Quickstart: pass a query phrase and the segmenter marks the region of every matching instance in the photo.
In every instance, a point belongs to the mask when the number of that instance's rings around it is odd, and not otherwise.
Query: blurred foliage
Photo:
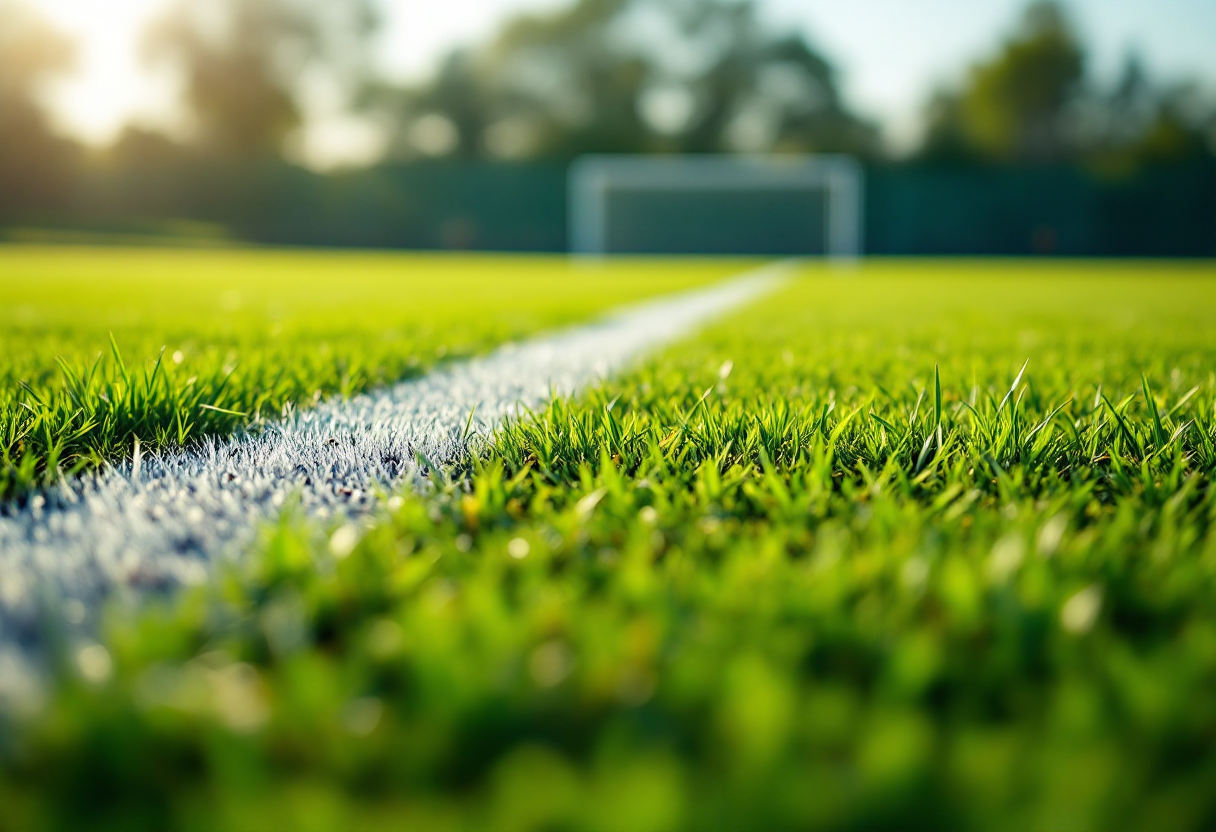
[[[839,151],[869,156],[879,152],[877,130],[851,112],[841,97],[834,68],[800,35],[768,29],[760,20],[755,2],[667,0],[583,0],[556,11],[513,18],[484,46],[450,54],[430,82],[408,90],[384,90],[374,99],[398,120],[396,152],[403,156],[442,155],[568,158],[586,152]]]
[[[70,180],[70,169],[77,160],[73,144],[56,135],[44,110],[41,98],[47,82],[68,72],[72,67],[74,51],[71,43],[31,8],[13,0],[0,0],[0,224],[18,214],[40,211],[61,202]]]
[[[1145,163],[1210,156],[1216,119],[1210,105],[1201,100],[1196,89],[1188,85],[1156,88],[1142,63],[1133,55],[1127,59],[1121,76],[1110,90],[1103,90],[1087,76],[1085,46],[1061,5],[1054,2],[1037,2],[1029,6],[1014,33],[991,56],[973,65],[960,88],[937,91],[928,105],[926,138],[919,154],[930,159],[1044,163],[1083,161],[1109,173],[1127,173]]]
[[[874,253],[925,254],[1061,253],[1092,256],[1207,256],[1216,251],[1210,201],[1203,196],[1215,166],[1216,110],[1197,84],[1161,82],[1133,54],[1114,83],[1089,73],[1084,39],[1058,4],[1032,4],[995,53],[979,61],[956,87],[939,91],[928,107],[926,139],[910,159],[886,165],[880,132],[845,101],[833,63],[800,33],[766,23],[753,0],[583,0],[507,20],[491,37],[450,54],[427,81],[404,88],[374,77],[376,20],[370,0],[177,0],[146,36],[147,59],[181,76],[185,118],[174,136],[131,124],[103,151],[89,153],[52,133],[43,105],[47,83],[69,68],[70,45],[23,5],[0,1],[0,229],[110,232],[129,241],[168,236],[154,230],[204,222],[235,239],[282,244],[560,251],[566,243],[562,164],[580,152],[848,152],[869,160],[867,223]],[[354,113],[386,132],[386,163],[361,171],[314,173],[299,166],[321,135],[314,119]]]
[[[240,157],[276,156],[283,152],[285,139],[300,123],[301,78],[309,71],[326,70],[357,90],[366,70],[366,39],[377,23],[367,0],[181,0],[149,29],[145,46],[150,61],[172,65],[185,78],[185,102],[194,121],[194,143],[207,153]]]
[[[372,40],[379,23],[371,0],[178,0],[145,34],[146,59],[181,75],[187,121],[178,139],[132,125],[122,133],[106,157],[120,166],[159,168],[198,164],[197,154],[232,159],[301,158],[302,127],[323,98],[329,108],[375,116],[389,132],[388,158],[566,159],[585,152],[844,152],[875,160],[885,153],[878,128],[854,112],[842,95],[836,68],[803,34],[763,22],[755,0],[577,0],[558,9],[509,18],[489,40],[450,53],[427,82],[403,88],[374,77]],[[927,108],[922,160],[1010,163],[1082,162],[1100,172],[1122,176],[1146,164],[1211,155],[1214,109],[1194,84],[1158,85],[1132,54],[1120,79],[1108,89],[1088,76],[1085,44],[1060,4],[1048,0],[1032,3],[998,51],[976,63],[957,87],[937,91]],[[12,203],[34,208],[54,176],[70,181],[69,143],[51,141],[38,96],[42,83],[67,67],[71,45],[16,0],[0,4],[0,139],[6,173],[19,187],[6,189]]]
[[[1084,74],[1084,54],[1061,8],[1050,2],[1030,6],[1019,30],[1003,46],[997,54],[973,67],[960,94],[939,93],[931,104],[928,144],[931,149],[971,149],[1002,160],[1025,159],[1049,161],[1059,160],[1066,152],[1065,117],[1067,106],[1078,91]]]
[[[1216,615],[1216,490],[1216,323],[1212,267],[1060,265],[1047,270],[957,263],[872,265],[846,279],[825,270],[576,402],[561,402],[502,431],[469,470],[436,477],[435,493],[395,498],[376,523],[315,530],[289,516],[216,585],[152,607],[114,606],[100,641],[63,641],[49,686],[31,676],[0,735],[0,828],[228,829],[609,830],[749,829],[1202,830],[1216,824]]]
[[[421,373],[441,360],[468,356],[522,335],[582,319],[606,307],[724,276],[738,264],[693,262],[661,269],[639,260],[583,270],[565,260],[533,258],[473,260],[399,255],[45,248],[8,247],[0,253],[0,502],[74,471],[132,455],[136,439],[147,452],[181,447],[203,436],[250,429],[330,395],[349,396]]]

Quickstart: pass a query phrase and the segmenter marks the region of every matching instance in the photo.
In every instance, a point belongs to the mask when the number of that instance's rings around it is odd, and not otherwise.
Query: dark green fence
[[[293,166],[201,164],[121,172],[99,171],[81,178],[72,210],[50,224],[149,233],[180,228],[183,219],[221,226],[235,239],[268,244],[356,247],[557,251],[565,246],[565,171],[563,166],[474,164],[390,166],[323,177]]]
[[[868,252],[895,255],[1004,255],[1216,257],[1216,160],[1202,159],[1190,163],[1156,167],[1122,178],[1106,178],[1074,168],[979,169],[902,166],[874,168],[868,171],[866,225]]]
[[[565,167],[559,164],[502,165],[473,163],[392,165],[353,173],[324,176],[286,165],[206,165],[149,167],[123,172],[96,170],[79,177],[70,206],[23,220],[24,225],[119,232],[144,238],[220,229],[239,241],[288,245],[520,251],[563,251],[566,244]],[[873,166],[866,173],[866,251],[884,255],[1007,255],[1216,257],[1216,159],[1205,158],[1186,163],[1155,167],[1124,178],[1106,178],[1074,168],[950,168],[909,165]]]

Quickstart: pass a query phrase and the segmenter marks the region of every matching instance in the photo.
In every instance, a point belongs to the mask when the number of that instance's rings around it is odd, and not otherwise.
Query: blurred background
[[[1080,0],[1030,3],[1005,0],[284,0],[0,0],[0,238],[16,241],[292,245],[563,251],[567,240],[566,170],[579,154],[848,153],[865,163],[865,248],[872,255],[1216,256],[1216,4],[1208,0]]]

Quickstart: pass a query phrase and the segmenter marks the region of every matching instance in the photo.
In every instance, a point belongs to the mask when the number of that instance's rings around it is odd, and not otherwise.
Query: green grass
[[[1216,270],[1210,266],[926,264],[878,264],[846,277],[823,270],[576,402],[560,402],[500,432],[489,448],[434,496],[403,496],[349,548],[349,533],[286,519],[224,580],[155,610],[112,609],[104,646],[65,652],[52,689],[8,735],[0,798],[14,827],[412,829],[791,829],[1192,830],[1216,826],[1216,355]]]
[[[582,320],[610,306],[724,277],[743,267],[738,263],[653,264],[640,261],[600,267],[578,266],[560,258],[419,256],[306,252],[142,250],[0,246],[0,501],[50,481],[61,471],[74,472],[131,454],[136,437],[145,449],[158,450],[184,445],[200,435],[229,433],[331,394],[349,395],[423,372],[440,360],[468,355],[535,331]]]

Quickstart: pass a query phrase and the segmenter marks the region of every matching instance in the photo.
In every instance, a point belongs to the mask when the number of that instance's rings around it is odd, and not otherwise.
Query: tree
[[[937,92],[929,105],[925,154],[931,156],[970,155],[998,161],[1056,161],[1067,157],[1073,149],[1069,107],[1081,90],[1086,63],[1083,49],[1062,9],[1053,2],[1038,2],[1029,7],[1015,33],[994,56],[973,66],[961,90]]]
[[[15,219],[18,214],[47,209],[61,203],[67,194],[71,167],[76,155],[76,145],[55,134],[40,100],[43,84],[71,68],[74,50],[70,41],[29,8],[13,2],[0,2],[0,221]]]
[[[834,67],[799,33],[771,33],[759,20],[754,2],[699,2],[679,0],[678,13],[683,23],[687,52],[709,56],[704,70],[673,74],[687,85],[696,104],[685,133],[676,137],[675,149],[688,152],[753,151],[835,151],[870,157],[878,152],[878,133],[873,126],[853,114],[842,100]]]
[[[401,92],[397,90],[381,91],[381,95],[403,109],[403,120],[408,127],[398,138],[397,149],[407,155],[414,151],[427,155],[449,155],[461,158],[477,157],[483,153],[487,133],[494,119],[497,103],[481,70],[478,57],[463,50],[456,50],[444,58],[432,82],[414,91]]]
[[[483,47],[454,54],[429,83],[384,95],[381,101],[398,122],[402,151],[519,157],[568,158],[584,152],[687,152],[805,150],[841,150],[866,154],[877,149],[877,132],[844,107],[831,65],[799,35],[770,32],[759,20],[754,3],[725,0],[582,0],[555,12],[521,16],[510,21]],[[450,142],[430,141],[446,131]]]
[[[1212,113],[1192,85],[1157,86],[1142,62],[1134,55],[1129,56],[1117,81],[1105,89],[1085,77],[1085,49],[1058,4],[1041,2],[1030,6],[1012,36],[992,56],[973,65],[960,88],[935,92],[927,107],[927,133],[919,155],[927,159],[1013,163],[1081,163],[1094,170],[1109,174],[1127,174],[1143,165],[1210,155],[1209,136]]]
[[[1109,92],[1094,92],[1087,96],[1083,109],[1086,114],[1083,149],[1085,159],[1093,166],[1107,173],[1128,173],[1143,165],[1205,156],[1210,154],[1209,136],[1212,112],[1194,84],[1156,85],[1139,57],[1132,55],[1126,59],[1120,78]]]
[[[434,77],[422,85],[403,89],[381,88],[376,102],[396,122],[396,152],[400,155],[528,157],[567,157],[591,148],[604,151],[633,152],[645,149],[650,138],[635,105],[648,68],[644,57],[614,34],[631,0],[583,0],[554,13],[519,16],[508,21],[488,44],[451,53],[441,64]]]
[[[310,70],[320,67],[347,86],[360,84],[365,67],[363,42],[374,29],[377,21],[366,0],[181,0],[149,30],[145,44],[150,61],[172,64],[183,75],[186,103],[194,124],[195,145],[207,153],[228,158],[268,158],[281,154],[285,138],[301,123],[300,93]]]
[[[651,137],[638,110],[638,99],[654,62],[642,47],[622,36],[623,21],[634,3],[629,0],[581,0],[570,7],[548,15],[521,17],[507,23],[490,47],[485,59],[490,73],[496,79],[503,112],[495,123],[496,129],[509,136],[513,125],[520,138],[521,155],[527,138],[532,154],[567,158],[588,151],[628,153],[647,150]],[[494,134],[488,135],[488,148],[494,150]]]

